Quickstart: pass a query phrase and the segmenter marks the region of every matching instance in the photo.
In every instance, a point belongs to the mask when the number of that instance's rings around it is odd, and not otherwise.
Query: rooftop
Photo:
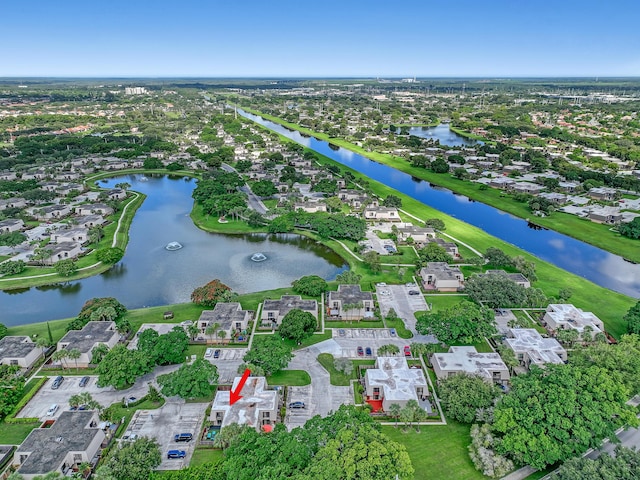
[[[267,390],[266,377],[249,377],[241,391],[242,398],[236,401],[233,405],[229,405],[230,395],[230,391],[222,391],[218,390],[214,399],[212,407],[212,411],[224,411],[223,427],[232,423],[237,423],[241,425],[248,425],[257,429],[261,424],[260,411],[274,411],[277,407],[277,392],[274,390]],[[233,384],[232,389],[236,389],[242,377],[235,377]]]
[[[340,301],[344,304],[356,304],[359,302],[368,301],[372,301],[373,297],[371,292],[362,292],[360,285],[339,285],[338,290],[329,292],[329,299],[333,301]]]
[[[0,340],[0,360],[7,358],[24,358],[36,348],[36,344],[27,336],[6,336]]]
[[[564,324],[579,331],[579,332],[583,331],[585,326],[590,326],[593,330],[594,334],[602,331],[604,327],[602,322],[596,315],[591,312],[585,312],[571,304],[549,304],[545,316],[549,317],[557,324]]]
[[[62,344],[69,344],[64,347],[66,350],[77,349],[82,353],[89,353],[97,342],[108,343],[116,332],[116,326],[114,321],[90,321],[80,330],[71,330],[58,342]]]
[[[516,353],[526,353],[531,359],[533,363],[539,364],[552,363],[556,364],[563,363],[563,357],[567,355],[565,350],[555,338],[543,338],[539,332],[534,329],[523,328],[513,329],[508,330],[510,336],[505,339],[505,343]]]
[[[317,300],[303,300],[299,295],[284,295],[278,300],[265,299],[263,305],[263,311],[272,310],[277,310],[282,315],[286,315],[291,309],[298,309],[306,311],[311,311],[315,313],[317,310]]]
[[[16,451],[18,453],[30,453],[27,459],[23,462],[18,471],[19,473],[33,475],[46,473],[59,467],[69,452],[81,452],[87,450],[92,441],[100,431],[97,427],[91,429],[90,424],[94,419],[95,411],[81,411],[71,412],[65,410],[50,428],[38,428],[33,430]]]
[[[478,375],[488,378],[492,378],[492,372],[497,371],[507,371],[508,369],[498,353],[478,353],[474,346],[452,346],[447,353],[439,353],[433,355],[434,362],[438,364],[441,370],[450,371],[461,372]]]
[[[248,312],[242,309],[240,303],[236,302],[220,302],[215,305],[214,310],[206,310],[202,311],[199,322],[218,323],[221,329],[228,329],[234,327],[236,322],[240,322],[244,321]]]
[[[405,358],[401,357],[377,357],[375,364],[376,368],[366,370],[366,376],[368,384],[372,386],[381,386],[386,401],[393,400],[409,400],[413,399],[417,400],[416,387],[426,387],[427,383],[422,369],[410,369]]]
[[[428,262],[427,267],[423,267],[420,271],[420,276],[434,275],[437,279],[442,280],[456,280],[461,274],[459,267],[450,265],[445,262]]]

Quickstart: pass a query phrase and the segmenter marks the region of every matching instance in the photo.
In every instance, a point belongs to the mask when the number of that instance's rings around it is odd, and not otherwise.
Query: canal
[[[184,177],[130,175],[102,181],[100,185],[105,188],[113,188],[115,184],[124,181],[132,184],[132,189],[148,196],[137,212],[130,230],[130,239],[124,258],[110,270],[102,274],[77,281],[26,289],[0,292],[0,322],[8,326],[76,316],[86,300],[95,297],[115,297],[128,308],[134,308],[188,302],[193,289],[217,278],[240,294],[290,286],[292,281],[305,275],[314,274],[330,280],[347,267],[343,259],[330,249],[308,238],[291,234],[266,235],[262,234],[230,235],[208,233],[197,228],[189,216],[193,202],[191,195],[196,183],[195,179]],[[268,259],[261,262],[253,262],[250,257],[257,252],[263,253]],[[184,247],[175,251],[168,251],[165,247],[174,240]]]
[[[390,167],[373,161],[354,152],[311,137],[306,136],[263,118],[238,109],[238,113],[262,125],[394,189],[438,210],[478,227],[487,232],[565,270],[585,278],[599,285],[636,298],[640,298],[640,265],[631,263],[616,255],[554,231],[536,228],[528,222],[485,204],[474,201],[465,196],[456,194],[447,189],[436,186]],[[442,135],[443,140],[455,134],[441,129],[438,133]]]

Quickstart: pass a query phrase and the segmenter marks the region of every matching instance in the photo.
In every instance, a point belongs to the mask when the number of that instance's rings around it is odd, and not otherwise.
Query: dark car
[[[410,357],[411,355],[411,351],[410,346],[406,345],[408,346],[404,346],[404,354],[406,357]]]
[[[363,356],[364,354],[364,350],[362,346],[358,346],[357,349],[357,355],[359,356]]]
[[[390,331],[390,335],[393,337],[395,337],[397,334],[395,328],[392,328],[388,331]]]
[[[339,336],[341,337],[345,337],[346,333],[347,332],[343,329],[339,329]]]
[[[219,349],[218,349],[214,351],[213,357],[214,359],[218,359],[220,357],[220,353],[221,353]]]
[[[85,387],[88,383],[90,379],[88,376],[83,376],[85,377],[82,377],[79,383],[79,387]]]
[[[55,390],[59,388],[59,386],[63,383],[64,379],[64,377],[62,376],[57,376],[54,380],[51,386],[51,389]]]
[[[179,433],[181,434],[176,434],[174,437],[174,441],[177,442],[190,442],[194,436],[190,433]]]
[[[295,401],[297,402],[293,402],[289,403],[289,408],[294,409],[303,409],[306,407],[304,402],[300,401]]]
[[[365,355],[368,356],[372,356],[372,349],[370,347],[366,347],[365,351]]]
[[[170,459],[176,459],[185,458],[186,454],[186,451],[182,450],[169,450],[167,453],[167,458]]]
[[[407,293],[409,293],[409,295],[420,295],[420,291],[416,290],[411,290]]]

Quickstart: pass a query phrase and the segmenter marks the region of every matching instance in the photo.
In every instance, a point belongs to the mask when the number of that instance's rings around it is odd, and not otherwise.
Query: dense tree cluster
[[[328,290],[328,284],[324,279],[316,275],[308,275],[296,280],[292,282],[292,287],[295,292],[304,295],[318,297]]]
[[[150,372],[154,365],[151,359],[148,358],[145,352],[136,349],[131,350],[122,344],[117,344],[104,357],[96,369],[98,380],[97,384],[99,387],[112,386],[119,390],[127,388],[133,385],[138,377]]]
[[[479,409],[487,409],[492,407],[501,394],[500,390],[493,384],[485,381],[482,377],[475,375],[460,374],[441,380],[438,385],[441,402],[447,415],[462,423],[470,423],[474,422],[476,418],[476,414]]]
[[[114,321],[119,331],[124,332],[130,330],[130,324],[126,318],[127,308],[113,297],[101,297],[99,298],[93,298],[87,301],[83,306],[77,317],[68,324],[66,328],[67,331],[74,330],[80,330],[90,321]]]
[[[317,320],[311,313],[298,309],[292,309],[284,316],[278,331],[283,338],[289,339],[299,343],[306,338],[312,335],[317,326]]]
[[[112,451],[106,462],[96,471],[96,478],[101,479],[124,480],[148,480],[149,476],[154,468],[160,465],[162,459],[160,447],[156,440],[146,437],[140,437],[134,441],[116,446]]]
[[[554,480],[573,480],[577,479],[584,480],[635,480],[640,478],[640,452],[627,448],[621,446],[617,446],[613,456],[607,453],[603,453],[596,459],[592,459],[588,457],[576,457],[568,460],[550,477]]]
[[[5,365],[3,363],[0,367],[0,420],[12,413],[14,408],[22,396],[24,390],[25,380],[24,376],[20,374],[20,367],[15,365]],[[5,325],[0,325],[2,328]],[[1,335],[1,339],[4,335]]]
[[[221,301],[228,301],[231,297],[231,290],[228,286],[224,284],[218,279],[214,279],[203,286],[195,288],[191,295],[191,301],[196,304],[211,308],[215,307],[216,304]]]
[[[216,384],[218,380],[218,376],[217,367],[204,359],[200,358],[189,364],[184,364],[177,370],[171,373],[159,376],[157,380],[162,388],[162,394],[168,397],[173,396],[179,396],[184,399],[201,398],[210,396],[212,391],[212,386]]]
[[[141,332],[138,337],[137,349],[145,354],[148,360],[154,365],[165,365],[182,363],[185,359],[185,354],[188,347],[189,339],[184,329],[180,326],[175,326],[170,332],[160,335],[155,329],[149,328]]]
[[[422,334],[433,334],[439,341],[448,345],[465,344],[471,344],[481,341],[485,338],[494,335],[497,331],[495,325],[494,314],[491,309],[468,302],[461,302],[446,309],[426,313],[419,316],[416,325],[417,331]]]
[[[293,356],[291,347],[278,336],[270,335],[262,335],[254,337],[252,347],[243,358],[245,364],[254,365],[261,368],[266,375],[271,375],[285,368]]]
[[[293,231],[294,228],[304,228],[316,231],[321,237],[326,238],[332,237],[342,239],[359,240],[364,237],[366,230],[366,222],[364,219],[339,213],[330,214],[323,212],[309,213],[299,211],[288,213],[275,218],[268,227],[270,233],[285,233]]]

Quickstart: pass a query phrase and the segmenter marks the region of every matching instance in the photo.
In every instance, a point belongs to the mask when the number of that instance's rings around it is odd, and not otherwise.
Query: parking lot
[[[317,414],[314,401],[312,401],[312,388],[311,384],[306,386],[298,386],[288,387],[287,404],[287,412],[285,420],[285,423],[289,429],[302,426],[312,417]],[[302,401],[305,405],[305,409],[294,409],[288,408],[288,403],[297,402]]]
[[[408,294],[411,291],[420,291],[419,286],[393,285],[382,286],[376,285],[376,294],[381,312],[385,317],[392,307],[397,315],[404,320],[405,325],[414,335],[413,341],[420,341],[429,343],[433,343],[437,340],[432,336],[419,335],[416,330],[416,323],[415,312],[422,311],[427,311],[428,307],[423,294],[413,295]]]
[[[327,353],[331,353],[335,358],[340,357],[356,359],[369,358],[376,358],[378,347],[388,344],[393,344],[399,347],[401,351],[403,347],[413,341],[413,339],[402,339],[396,336],[392,336],[389,329],[333,329],[333,338],[318,345]],[[362,347],[363,351],[362,355],[358,355],[358,347]],[[366,348],[371,349],[371,355],[366,355]],[[342,330],[345,335],[340,335]]]
[[[373,230],[370,226],[365,233],[366,239],[365,241],[361,242],[364,246],[363,253],[370,251],[375,251],[382,255],[390,255],[391,253],[384,246],[393,247],[394,250],[398,250],[395,244],[391,239],[380,239],[377,234]]]
[[[159,443],[162,455],[162,462],[158,470],[176,470],[188,466],[191,457],[201,431],[206,409],[209,404],[205,403],[186,403],[180,400],[173,402],[168,402],[160,408],[155,410],[140,410],[133,416],[126,433],[155,438]],[[184,459],[167,459],[167,451],[174,450],[183,450],[187,453]],[[189,442],[174,442],[174,436],[181,433],[191,433],[194,438]]]
[[[213,356],[204,358],[213,364],[218,368],[219,378],[219,384],[231,384],[234,378],[239,375],[237,371],[239,367],[243,362],[242,359],[248,350],[245,348],[217,348],[215,345],[208,347],[213,349],[213,351],[220,350],[219,358],[213,358]]]

